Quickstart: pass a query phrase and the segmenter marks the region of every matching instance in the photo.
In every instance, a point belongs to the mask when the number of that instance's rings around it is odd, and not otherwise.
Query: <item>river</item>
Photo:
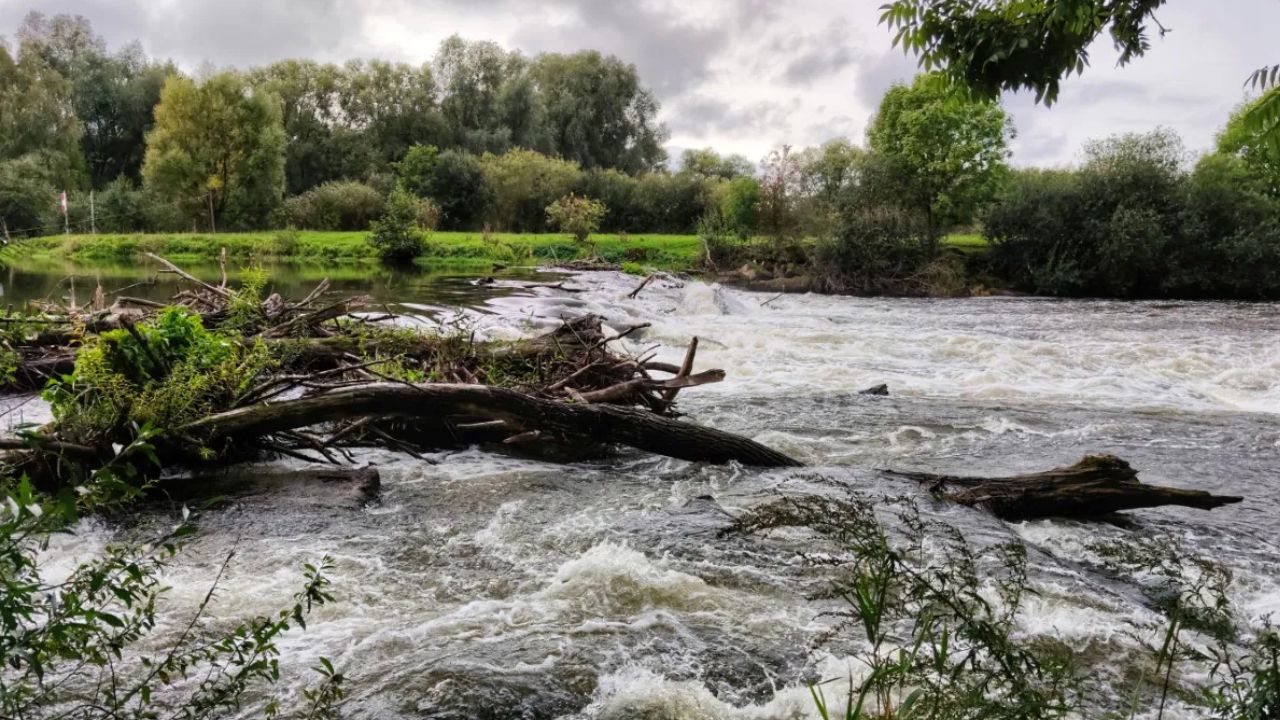
[[[696,465],[627,451],[603,461],[560,466],[468,450],[416,460],[381,452],[362,454],[384,474],[380,502],[364,507],[295,485],[249,493],[201,516],[200,533],[168,573],[165,636],[186,623],[228,552],[235,552],[206,622],[213,628],[280,607],[299,586],[301,564],[329,554],[336,600],[282,644],[286,687],[298,691],[316,657],[324,654],[348,675],[344,717],[553,718],[790,718],[814,716],[807,681],[849,677],[860,640],[850,632],[818,645],[832,623],[830,601],[810,600],[824,585],[795,555],[813,541],[802,535],[719,537],[730,516],[784,494],[849,492],[918,498],[928,516],[956,526],[973,542],[1020,539],[1029,546],[1035,589],[1018,619],[1021,634],[1054,636],[1076,649],[1119,653],[1157,636],[1164,621],[1132,586],[1099,569],[1092,544],[1101,539],[1151,538],[1175,543],[1232,569],[1232,601],[1242,620],[1280,611],[1280,304],[1072,301],[1002,298],[923,300],[761,294],[690,281],[659,281],[629,300],[636,277],[589,272],[568,278],[584,293],[519,289],[512,280],[478,291],[459,278],[436,279],[421,295],[400,293],[409,311],[433,317],[462,311],[484,335],[512,336],[581,312],[600,313],[613,328],[651,321],[629,346],[678,363],[690,335],[701,338],[697,368],[724,368],[727,382],[684,392],[680,405],[694,420],[747,435],[807,462],[797,471]],[[883,466],[981,475],[1047,469],[1101,451],[1128,459],[1147,481],[1246,496],[1244,502],[1210,512],[1169,508],[1134,512],[1128,524],[1058,521],[1004,523],[978,511],[932,503],[917,486],[876,473]],[[55,565],[66,567],[110,540],[139,530],[91,520],[49,549]],[[872,398],[856,392],[883,381],[892,395]],[[1198,717],[1179,705],[1165,717]]]

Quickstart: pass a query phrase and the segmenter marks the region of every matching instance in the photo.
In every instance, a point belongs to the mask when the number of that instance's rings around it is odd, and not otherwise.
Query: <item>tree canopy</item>
[[[896,85],[886,93],[868,129],[868,143],[871,150],[883,156],[899,173],[910,202],[926,214],[931,231],[936,231],[939,221],[961,221],[972,216],[974,209],[993,196],[1006,169],[1007,141],[1012,132],[1005,113],[997,103],[960,96],[930,75],[921,75],[910,86]]]
[[[1251,120],[1252,114],[1276,96],[1280,96],[1280,88],[1269,90],[1268,95],[1245,104],[1234,112],[1217,139],[1217,152],[1239,157],[1251,175],[1273,196],[1280,197],[1280,143],[1274,142],[1274,135]]]
[[[180,208],[188,218],[199,218],[206,207],[213,216],[211,223],[234,227],[259,227],[284,196],[284,173],[286,144],[279,103],[275,95],[250,89],[244,76],[225,71],[200,83],[174,75],[166,83],[155,111],[156,124],[149,136],[143,173],[148,191]]]

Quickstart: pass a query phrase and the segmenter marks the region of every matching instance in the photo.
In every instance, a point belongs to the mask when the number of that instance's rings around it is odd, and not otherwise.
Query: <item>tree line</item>
[[[58,225],[53,198],[63,189],[78,197],[92,190],[104,194],[103,222],[130,229],[249,229],[269,226],[283,199],[334,181],[359,181],[385,192],[396,179],[395,165],[417,144],[472,160],[520,149],[575,165],[583,171],[612,170],[631,177],[662,171],[666,130],[656,119],[658,104],[632,65],[594,51],[526,57],[491,43],[448,38],[430,63],[417,66],[380,60],[356,60],[340,65],[290,59],[259,68],[185,75],[171,63],[148,58],[136,42],[112,52],[84,17],[29,13],[9,47],[0,46],[0,212],[12,233]],[[76,201],[74,212],[88,212]]]

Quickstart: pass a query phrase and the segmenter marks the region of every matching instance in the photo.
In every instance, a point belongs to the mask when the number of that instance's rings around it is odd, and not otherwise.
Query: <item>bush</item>
[[[461,151],[446,151],[439,155],[434,165],[434,173],[427,187],[427,194],[439,207],[441,227],[452,230],[467,229],[477,227],[485,207],[487,189],[480,161],[474,156]]]
[[[741,238],[745,239],[756,233],[760,223],[760,206],[762,198],[762,190],[759,181],[751,177],[739,177],[728,182],[720,207],[721,212],[728,227]]]
[[[635,178],[613,169],[594,169],[584,174],[576,189],[578,194],[601,201],[606,206],[606,213],[601,225],[601,229],[608,232],[618,232],[646,227],[638,221],[634,199],[637,183]]]
[[[37,153],[19,158],[0,162],[0,218],[12,236],[48,234],[45,225],[52,226],[62,218],[56,215],[56,204],[53,180],[49,177]]]
[[[310,230],[345,231],[358,231],[368,229],[372,221],[385,213],[384,197],[369,185],[354,181],[330,181],[285,201],[275,216],[276,226],[288,226]]]
[[[481,160],[489,202],[486,218],[498,229],[510,232],[540,232],[545,230],[547,219],[546,208],[552,203],[570,193],[580,182],[582,175],[576,163],[549,157],[530,150],[515,150],[501,155],[485,154]]]
[[[821,240],[815,249],[814,262],[818,282],[828,291],[862,294],[898,293],[927,294],[934,290],[923,271],[935,257],[928,220],[922,212],[894,205],[882,204],[863,204],[853,200],[843,209],[839,217],[839,226],[833,237]]]
[[[387,199],[385,214],[373,224],[369,242],[377,249],[382,260],[386,262],[399,263],[410,262],[424,253],[424,242],[421,231],[417,227],[420,208],[418,200],[410,193],[402,188],[396,188]]]
[[[1054,295],[1132,297],[1219,297],[1264,298],[1280,296],[1280,271],[1275,270],[1280,253],[1280,204],[1266,196],[1238,157],[1220,155],[1203,158],[1192,174],[1182,168],[1184,155],[1176,136],[1160,130],[1146,135],[1122,136],[1089,145],[1087,163],[1076,172],[1019,172],[985,219],[985,234],[991,242],[992,270],[1016,287]]]
[[[606,213],[605,205],[599,201],[575,195],[571,193],[548,205],[545,210],[549,224],[573,235],[577,242],[585,243],[593,232],[598,231],[601,222]]]

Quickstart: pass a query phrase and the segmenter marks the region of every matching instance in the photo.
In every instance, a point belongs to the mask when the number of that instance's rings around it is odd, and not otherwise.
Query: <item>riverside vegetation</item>
[[[295,61],[195,81],[129,47],[111,54],[84,17],[30,15],[19,30],[17,48],[3,51],[6,103],[31,108],[38,116],[11,116],[0,153],[0,216],[8,237],[41,236],[33,252],[122,257],[142,246],[179,259],[228,251],[323,261],[377,256],[350,235],[318,236],[315,232],[365,233],[393,210],[418,228],[402,230],[389,257],[472,258],[504,263],[572,259],[585,252],[589,234],[606,262],[671,269],[748,270],[749,277],[797,277],[789,287],[864,294],[955,294],[999,288],[1056,295],[1265,299],[1280,297],[1280,191],[1276,176],[1280,146],[1250,121],[1277,90],[1244,106],[1227,122],[1215,151],[1193,162],[1168,131],[1100,140],[1089,148],[1079,170],[1012,170],[1006,165],[1012,126],[997,102],[961,92],[948,74],[926,74],[888,91],[868,126],[866,148],[843,138],[802,150],[781,147],[759,163],[707,149],[684,152],[677,170],[668,169],[654,99],[631,66],[593,52],[525,58],[491,44],[446,40],[433,62],[420,68],[374,61],[335,66]],[[548,209],[571,206],[592,211],[591,223],[566,223]],[[948,230],[984,237],[992,252],[944,241]],[[48,198],[67,188],[72,200],[65,221]],[[207,243],[194,231],[255,231]],[[96,217],[90,219],[83,193],[96,190]],[[80,234],[70,239],[48,239],[66,224]],[[537,235],[559,226],[573,243]],[[113,102],[130,112],[101,115]],[[91,224],[107,238],[83,237]]]

